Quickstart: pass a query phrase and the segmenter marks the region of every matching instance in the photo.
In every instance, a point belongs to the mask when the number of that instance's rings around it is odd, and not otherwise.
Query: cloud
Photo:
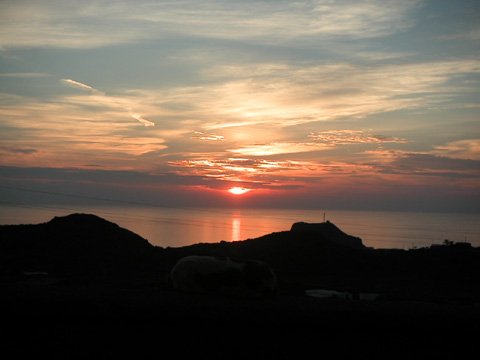
[[[468,39],[466,40],[471,40],[476,41],[480,40],[480,28],[476,28],[474,29],[468,30],[461,32],[457,32],[453,34],[450,34],[441,36],[442,41],[443,40],[459,40],[457,39],[463,40]]]
[[[235,182],[249,188],[263,188],[274,187],[279,190],[284,186],[294,189],[312,185],[316,186],[328,179],[338,179],[338,181],[345,181],[339,179],[347,179],[351,180],[357,177],[377,176],[381,173],[370,164],[359,164],[336,161],[298,160],[275,160],[258,157],[227,157],[221,154],[214,156],[206,154],[202,157],[198,157],[190,160],[183,160],[169,161],[169,166],[173,168],[176,174],[185,176],[194,175],[226,182]]]
[[[21,72],[19,73],[0,73],[0,77],[11,77],[26,78],[43,77],[47,77],[51,76],[50,74],[40,73]]]
[[[92,92],[90,93],[101,95],[105,95],[105,93],[98,90],[88,85],[69,79],[61,79],[60,81],[64,84],[71,87],[82,90]]]
[[[141,186],[155,187],[175,185],[197,185],[204,182],[200,177],[194,176],[180,176],[173,174],[154,174],[131,170],[115,170],[93,169],[85,169],[73,167],[67,168],[28,167],[0,166],[0,170],[5,174],[3,180],[8,180],[13,181],[17,179],[27,180],[37,182],[60,182],[93,183],[111,185],[119,185],[135,187],[143,187]]]
[[[153,205],[179,208],[203,206],[219,207],[223,205],[230,206],[261,207],[331,209],[348,209],[430,211],[467,211],[478,212],[479,194],[478,182],[470,188],[458,188],[458,179],[449,183],[427,181],[418,183],[400,181],[374,176],[359,178],[345,176],[327,179],[317,178],[315,184],[290,184],[270,182],[258,183],[229,182],[200,176],[183,176],[175,174],[153,174],[149,172],[68,168],[12,167],[0,166],[0,184],[2,188],[2,200],[16,204],[68,204],[71,209],[73,197],[76,205],[91,204],[109,204],[108,200],[133,204]],[[231,203],[231,198],[225,195],[225,190],[233,186],[243,186],[255,189],[280,190],[251,192],[256,196],[251,196],[244,204]],[[14,190],[24,188],[31,191]]]
[[[408,153],[396,159],[393,162],[394,167],[401,169],[423,172],[430,170],[467,171],[476,173],[480,175],[480,160],[462,159],[458,159],[442,156],[437,156],[429,154],[413,153]]]
[[[329,131],[324,131],[320,132],[312,133],[308,136],[317,141],[333,145],[376,143],[405,143],[406,140],[390,136],[380,135],[371,135],[366,133],[362,130],[333,130]]]
[[[5,146],[0,146],[0,153],[5,153],[22,154],[27,155],[31,154],[35,154],[37,151],[36,149],[30,148],[21,148],[11,147],[7,145],[6,146],[4,145]]]
[[[330,147],[328,145],[308,142],[271,142],[273,143],[262,144],[248,145],[240,148],[234,149],[228,149],[229,152],[235,153],[247,156],[264,156],[284,154],[290,154],[304,152],[308,152],[328,149]]]
[[[292,185],[290,180],[287,179],[288,176],[295,176],[303,174],[318,169],[318,164],[315,162],[287,160],[268,160],[260,158],[239,158],[225,157],[219,154],[218,157],[206,155],[202,158],[187,160],[168,161],[170,167],[185,170],[177,170],[177,174],[203,176],[224,181],[232,181],[248,183],[251,188],[255,184],[275,183],[277,187],[281,184],[287,184]],[[298,183],[294,186],[301,186]]]
[[[338,145],[382,143],[405,143],[407,140],[394,137],[381,135],[371,135],[366,133],[362,130],[333,130],[321,132],[310,133],[309,137],[316,141],[314,142],[303,142],[299,141],[295,142],[275,142],[247,145],[234,149],[227,149],[228,152],[234,153],[246,156],[264,156],[301,153],[324,150],[328,150]]]
[[[447,156],[455,158],[465,159],[480,160],[480,139],[467,139],[465,140],[453,141],[441,146],[435,146],[435,150],[432,152],[435,154]]]
[[[190,138],[195,139],[197,139],[203,141],[225,141],[225,140],[224,136],[221,135],[209,134],[199,131],[194,131],[195,135]]]
[[[119,168],[142,169],[153,167],[148,159],[157,154],[162,154],[168,147],[165,138],[149,130],[148,134],[129,117],[129,113],[125,111],[126,106],[108,105],[97,101],[98,95],[91,95],[89,89],[87,94],[58,98],[53,101],[40,101],[27,97],[2,98],[3,102],[0,108],[0,128],[3,136],[1,154],[2,164],[8,165],[66,167],[76,166],[81,167],[86,163],[95,163],[107,169]],[[121,103],[133,103],[132,99],[122,99]]]
[[[115,158],[114,152],[137,156],[160,151],[166,149],[167,147],[164,143],[163,139],[144,137],[131,137],[110,135],[108,136],[92,136],[78,141],[78,145],[84,150],[95,152],[102,152],[106,154],[111,154],[112,158]]]
[[[361,119],[374,114],[423,108],[436,109],[458,108],[479,105],[471,100],[472,86],[457,80],[465,74],[480,74],[480,61],[472,60],[459,60],[457,61],[438,61],[418,63],[387,63],[367,65],[344,62],[315,61],[295,63],[250,63],[240,65],[218,66],[213,65],[209,70],[202,73],[205,78],[215,80],[200,88],[196,86],[171,88],[169,92],[161,94],[164,103],[177,102],[180,97],[185,104],[196,104],[184,112],[187,117],[199,119],[202,123],[202,129],[209,130],[270,124],[276,127],[288,127],[342,119]]]
[[[374,156],[374,159],[369,162],[373,172],[380,174],[378,175],[387,174],[396,175],[408,182],[412,179],[411,176],[422,177],[434,177],[446,179],[478,179],[480,176],[480,159],[475,160],[471,159],[457,158],[445,156],[440,156],[430,153],[423,153],[407,151],[393,150],[376,150],[367,152]],[[471,185],[464,184],[464,186],[470,187]],[[408,178],[403,177],[405,174]]]
[[[331,2],[319,1],[300,1],[296,2],[272,1],[224,1],[214,0],[206,2],[191,1],[155,2],[136,0],[116,2],[86,0],[79,3],[59,0],[55,1],[4,1],[0,21],[2,25],[2,35],[0,45],[5,48],[14,47],[44,47],[89,48],[163,38],[167,35],[215,39],[239,40],[265,44],[289,43],[299,39],[306,41],[316,37],[372,38],[402,32],[415,25],[408,16],[419,7],[420,1],[406,0],[400,2],[391,0],[387,1],[372,0]],[[116,31],[109,31],[112,27]]]
[[[99,95],[94,99],[101,103],[111,106],[120,107],[124,105],[119,101],[114,98],[106,96],[104,92],[98,90],[88,85],[69,79],[61,79],[61,82],[66,85],[75,88],[85,91],[89,91],[94,95]],[[128,112],[131,117],[135,119],[141,123],[146,127],[155,126],[155,123],[145,119],[141,115],[131,112],[133,111],[129,108],[124,109]]]
[[[154,123],[143,118],[138,114],[131,113],[130,115],[135,119],[137,120],[146,126],[146,127],[155,126],[155,123]]]

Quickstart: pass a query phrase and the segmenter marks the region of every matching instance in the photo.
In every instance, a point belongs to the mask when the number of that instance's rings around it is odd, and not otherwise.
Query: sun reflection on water
[[[232,241],[237,241],[241,240],[241,218],[239,217],[233,217],[232,220]]]

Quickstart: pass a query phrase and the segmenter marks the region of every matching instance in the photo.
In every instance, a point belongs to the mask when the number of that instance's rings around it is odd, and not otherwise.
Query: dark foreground
[[[310,356],[330,354],[335,356],[359,354],[424,358],[437,354],[459,356],[477,348],[480,325],[480,308],[478,300],[478,261],[476,249],[462,256],[450,251],[440,255],[443,272],[438,276],[430,275],[439,271],[435,253],[399,254],[395,252],[386,259],[383,254],[364,249],[349,249],[335,246],[315,235],[315,253],[302,234],[295,234],[296,248],[292,248],[288,232],[232,244],[201,245],[176,249],[158,249],[122,229],[94,218],[92,229],[81,219],[81,229],[76,229],[62,241],[68,244],[67,249],[76,248],[74,253],[63,250],[57,254],[53,249],[61,248],[51,227],[7,229],[1,235],[16,233],[16,240],[9,236],[10,244],[2,247],[2,275],[0,289],[2,316],[0,345],[20,355],[39,351],[68,358],[86,358],[102,349],[109,354],[130,351],[137,356],[144,350],[153,348],[158,356],[177,356],[185,353],[218,357],[245,355],[252,357],[276,357],[288,354],[301,355],[306,350]],[[180,293],[173,289],[165,275],[178,258],[191,253],[219,253],[232,252],[236,254],[256,254],[274,264],[279,275],[280,291],[278,296],[253,298],[234,298],[211,294],[197,295]],[[381,295],[374,301],[310,297],[304,290],[323,286],[377,293]],[[95,252],[82,247],[87,241],[83,232],[92,230],[108,242],[104,249],[97,238]],[[125,252],[112,249],[108,234],[122,230],[113,243],[121,242]],[[61,221],[61,232],[65,238],[65,220],[70,231],[79,218],[69,218]],[[35,252],[30,252],[32,234],[37,234]],[[11,245],[20,243],[23,235],[28,239],[20,249]],[[41,273],[19,273],[26,266]],[[43,240],[54,248],[37,247]],[[75,234],[82,239],[80,247],[75,241]],[[395,261],[398,269],[384,265]],[[423,270],[418,274],[417,262],[423,265]],[[344,271],[334,265],[340,261]],[[279,246],[272,250],[272,240]]]
[[[258,350],[272,350],[295,344],[299,346],[313,346],[319,350],[334,347],[340,352],[352,350],[352,346],[362,350],[384,351],[393,346],[420,351],[460,351],[477,347],[480,321],[480,310],[478,306],[454,304],[440,304],[406,301],[358,301],[335,299],[321,299],[305,296],[281,295],[270,298],[248,299],[225,298],[216,296],[183,294],[162,286],[145,286],[141,287],[85,285],[49,284],[39,279],[2,286],[2,347],[14,344],[35,344],[55,350],[74,347],[88,348],[95,345],[122,348],[125,344],[142,346],[158,344],[165,350],[174,348],[178,351],[191,350],[188,344],[211,344],[216,348],[233,343],[241,344],[241,350],[253,346]],[[30,347],[19,346],[18,351],[31,351]],[[178,349],[178,340],[183,344]]]

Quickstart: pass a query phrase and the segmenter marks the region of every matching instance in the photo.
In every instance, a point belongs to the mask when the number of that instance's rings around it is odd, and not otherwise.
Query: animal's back
[[[276,286],[276,279],[274,274],[268,265],[258,261],[252,261],[224,258],[217,258],[209,256],[188,256],[179,260],[173,269],[171,275],[174,288],[181,291],[198,293],[213,292],[225,294],[252,295],[265,295],[275,292]]]

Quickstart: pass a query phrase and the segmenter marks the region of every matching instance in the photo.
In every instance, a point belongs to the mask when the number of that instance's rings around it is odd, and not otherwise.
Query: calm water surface
[[[243,209],[183,209],[140,206],[66,206],[0,206],[0,224],[34,224],[49,221],[55,216],[63,216],[77,212],[94,214],[113,222],[138,234],[154,245],[165,247],[178,247],[203,242],[235,241],[258,237],[273,232],[289,230],[292,224],[299,221],[312,222],[322,222],[325,217],[346,233],[362,238],[364,245],[376,248],[401,248],[406,249],[429,246],[433,244],[441,244],[445,239],[470,242],[473,246],[480,247],[480,214],[462,214],[358,211],[328,210]]]

